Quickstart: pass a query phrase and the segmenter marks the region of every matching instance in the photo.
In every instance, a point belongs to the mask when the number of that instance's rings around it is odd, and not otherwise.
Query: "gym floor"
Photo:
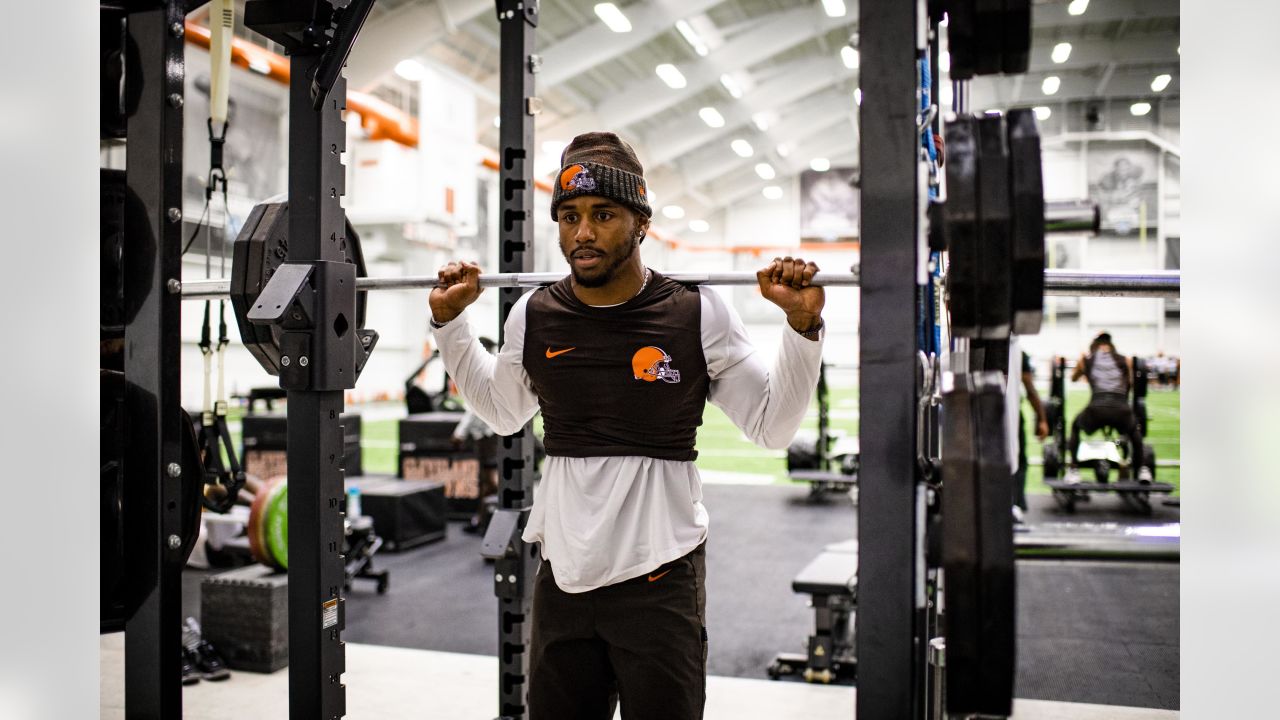
[[[778,652],[802,652],[814,618],[805,597],[791,592],[791,578],[826,545],[855,535],[857,510],[848,496],[834,496],[819,504],[806,502],[806,490],[795,486],[707,483],[704,493],[713,526],[708,548],[709,675],[714,676],[710,697],[729,703],[745,694],[758,693],[755,717],[793,717],[788,714],[758,714],[775,701],[792,710],[815,703],[805,717],[826,716],[828,704],[835,717],[848,717],[852,690],[766,680],[765,670]],[[1179,565],[1100,562],[1019,561],[1019,664],[1016,695],[1023,699],[1082,704],[1176,710],[1179,706]],[[483,689],[471,712],[487,713],[493,697],[496,609],[490,567],[479,556],[479,538],[462,533],[455,522],[445,540],[396,554],[380,553],[377,564],[391,570],[390,592],[379,597],[370,582],[358,581],[348,597],[345,639],[352,649],[347,684],[352,689],[361,681],[360,662],[388,647],[429,651],[418,686],[458,687],[455,681],[472,683]],[[1124,513],[1116,498],[1104,496],[1078,508],[1074,520],[1107,523],[1133,523],[1139,519]],[[207,572],[191,569],[184,574],[184,614],[199,617],[199,586]],[[216,688],[191,687],[185,692],[236,693],[235,687],[259,687],[265,680],[248,672],[235,672],[232,680]],[[1047,495],[1031,496],[1030,523],[1064,520]],[[1154,521],[1176,521],[1178,509],[1156,505]],[[468,680],[452,676],[469,667],[479,676]],[[435,673],[442,665],[449,674],[447,684]],[[277,691],[287,697],[287,682]]]
[[[766,679],[766,669],[779,652],[804,653],[814,617],[807,598],[791,591],[791,580],[824,546],[856,536],[856,508],[850,496],[834,495],[819,503],[808,502],[807,488],[786,479],[785,454],[752,446],[719,410],[710,405],[698,441],[712,531],[708,546],[709,717],[849,717],[854,689]],[[1179,565],[1174,563],[1019,561],[1018,717],[1165,717],[1179,707]],[[370,582],[356,581],[347,602],[348,692],[350,717],[403,716],[392,708],[421,707],[423,687],[449,687],[457,691],[431,700],[442,704],[432,717],[487,716],[496,697],[496,609],[490,567],[479,556],[479,540],[452,522],[446,540],[399,553],[379,553],[376,564],[391,571],[390,592],[379,597]],[[1157,504],[1151,519],[1126,514],[1116,497],[1102,494],[1070,516],[1062,515],[1041,483],[1037,443],[1028,426],[1028,524],[1064,521],[1094,523],[1178,522],[1178,508]],[[259,717],[263,708],[287,704],[287,671],[267,675],[236,671],[230,683],[200,683],[185,690],[187,698],[219,697],[208,716],[188,708],[185,717],[231,717],[224,711],[243,701]],[[366,474],[395,472],[396,420],[404,414],[401,404],[381,403],[364,407],[362,447]],[[1148,401],[1152,421],[1149,439],[1163,462],[1179,458],[1179,392],[1153,388]],[[117,684],[121,658],[116,635],[103,637],[103,718],[124,705]],[[842,386],[837,372],[832,379],[830,415],[833,430],[857,433],[857,388]],[[200,583],[210,572],[188,568],[183,577],[184,616],[199,617]],[[1087,402],[1087,391],[1069,390],[1068,407],[1071,417]],[[389,663],[404,670],[399,680],[371,670]],[[1178,467],[1161,467],[1160,480],[1178,483]],[[397,682],[411,689],[397,706]],[[816,403],[805,426],[816,423]]]

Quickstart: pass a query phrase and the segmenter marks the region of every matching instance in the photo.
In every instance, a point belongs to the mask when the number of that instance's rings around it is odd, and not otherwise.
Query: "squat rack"
[[[862,287],[862,412],[881,419],[861,430],[859,648],[858,718],[922,718],[930,704],[927,679],[928,619],[925,594],[923,484],[917,459],[918,273],[925,244],[917,150],[918,79],[911,49],[923,50],[924,3],[866,1],[859,10],[868,112],[860,111],[863,208],[861,266],[856,274],[831,274],[832,283]],[[314,265],[325,300],[315,324],[292,339],[307,349],[310,371],[280,377],[289,394],[289,462],[294,500],[290,538],[290,718],[337,718],[345,714],[341,541],[341,391],[355,380],[346,346],[325,340],[325,331],[344,312],[352,316],[356,290],[423,288],[435,285],[435,278],[355,279],[337,249],[345,227],[342,163],[345,85],[326,42],[317,42],[315,9],[329,3],[252,0],[245,23],[290,48],[290,262]],[[171,509],[178,450],[178,301],[227,295],[229,284],[179,282],[181,236],[182,21],[195,0],[169,0],[160,7],[130,12],[126,30],[138,49],[141,70],[130,81],[142,98],[130,121],[129,185],[147,211],[128,219],[130,236],[154,238],[154,257],[125,254],[148,279],[138,317],[130,326],[126,371],[148,398],[135,408],[129,459],[149,473],[156,493],[136,517],[153,547],[138,567],[155,582],[140,609],[126,624],[126,668],[152,671],[126,673],[126,703],[131,717],[181,717],[178,622],[180,618],[179,565],[172,562],[175,517]],[[533,122],[541,107],[533,85],[542,60],[534,53],[538,0],[494,0],[501,31],[500,273],[485,282],[500,289],[500,324],[525,288],[554,281],[561,275],[533,273]],[[504,718],[524,718],[530,590],[537,550],[519,538],[532,499],[533,437],[529,427],[501,441],[499,507],[484,543],[495,563],[495,592],[499,600],[499,711]],[[1177,293],[1177,274],[1112,275],[1047,271],[1046,293],[1161,297]],[[755,284],[753,273],[685,277],[688,282]],[[353,0],[366,11],[372,0]],[[344,40],[353,43],[359,22]]]

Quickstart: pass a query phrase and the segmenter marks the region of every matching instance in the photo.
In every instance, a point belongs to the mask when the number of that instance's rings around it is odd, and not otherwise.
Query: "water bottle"
[[[355,518],[361,516],[361,493],[359,487],[353,486],[347,489],[346,517],[350,518]]]

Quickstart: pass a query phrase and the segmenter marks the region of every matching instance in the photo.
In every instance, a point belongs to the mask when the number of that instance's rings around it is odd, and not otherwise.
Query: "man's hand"
[[[811,285],[812,278],[818,270],[817,264],[788,256],[784,258],[776,258],[767,266],[756,273],[761,294],[768,300],[783,309],[792,328],[798,332],[808,332],[821,324],[821,312],[825,303],[824,288]]]
[[[1043,441],[1049,436],[1049,426],[1047,420],[1042,417],[1037,421],[1036,434],[1037,438],[1041,441]]]
[[[479,284],[480,268],[477,264],[468,262],[447,263],[438,272],[438,283],[429,296],[429,303],[434,320],[438,323],[446,323],[457,317],[464,309],[475,301],[483,290]]]

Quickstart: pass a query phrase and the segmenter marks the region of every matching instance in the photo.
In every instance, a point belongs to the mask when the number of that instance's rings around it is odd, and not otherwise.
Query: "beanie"
[[[609,198],[647,217],[653,215],[648,201],[642,166],[630,145],[611,132],[589,132],[577,136],[565,147],[553,191],[551,209],[552,220],[557,220],[557,209],[560,203],[571,198],[587,195]]]

